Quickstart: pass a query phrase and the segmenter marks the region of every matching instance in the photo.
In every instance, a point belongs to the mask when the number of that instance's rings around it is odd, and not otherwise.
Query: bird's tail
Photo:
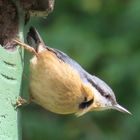
[[[29,32],[27,34],[27,43],[31,46],[32,46],[37,50],[38,50],[38,46],[41,44],[43,46],[45,46],[45,44],[37,30],[33,27],[30,27]]]

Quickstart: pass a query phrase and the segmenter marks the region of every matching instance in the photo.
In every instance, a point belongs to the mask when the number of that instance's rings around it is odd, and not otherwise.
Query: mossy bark
[[[12,104],[17,102],[16,101],[17,97],[20,96],[21,85],[23,68],[23,51],[20,47],[13,45],[12,40],[13,38],[18,37],[22,40],[23,40],[24,16],[22,9],[20,6],[19,2],[10,0],[0,0],[0,140],[19,140],[21,136],[20,130],[19,117],[19,111],[15,110]]]

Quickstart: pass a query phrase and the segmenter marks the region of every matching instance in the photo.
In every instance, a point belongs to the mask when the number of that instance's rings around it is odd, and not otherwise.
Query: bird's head
[[[88,78],[90,77],[87,78],[88,82],[88,84],[91,86],[86,86],[85,91],[86,92],[87,92],[89,96],[89,100],[88,98],[83,102],[80,104],[80,108],[81,108],[79,112],[78,111],[77,115],[80,116],[86,113],[87,112],[96,110],[97,111],[109,109],[114,109],[124,113],[132,114],[129,111],[117,103],[115,95],[111,88],[103,81],[95,76],[91,76],[93,77]]]

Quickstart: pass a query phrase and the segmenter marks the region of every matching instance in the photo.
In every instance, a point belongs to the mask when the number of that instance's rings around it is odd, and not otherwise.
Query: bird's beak
[[[113,108],[114,109],[124,113],[128,113],[128,114],[132,115],[131,112],[130,112],[126,109],[120,105],[118,104],[116,105],[114,105]]]

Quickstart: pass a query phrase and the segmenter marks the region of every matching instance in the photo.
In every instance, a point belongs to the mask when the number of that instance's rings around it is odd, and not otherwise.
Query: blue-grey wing
[[[103,96],[104,96],[109,93],[112,94],[113,97],[114,93],[110,87],[102,80],[95,76],[90,74],[83,69],[76,61],[72,59],[66,54],[56,49],[49,48],[56,54],[56,55],[59,59],[68,64],[76,70],[80,75],[81,80],[85,83],[89,83],[97,89],[102,95]]]
[[[69,56],[62,52],[56,49],[50,48],[47,46],[46,45],[46,49],[47,49],[55,53],[58,58],[59,59],[68,64],[76,70],[80,75],[81,80],[85,83],[89,83],[93,86],[99,91],[100,91],[101,94],[104,95],[107,93],[112,93],[113,95],[113,92],[107,84],[103,81],[95,76],[93,76],[87,72],[75,61],[69,57]],[[45,47],[45,43],[43,41],[41,37],[37,31],[34,27],[31,27],[27,35],[27,41],[30,45],[35,47],[36,48],[38,47],[40,43]]]

